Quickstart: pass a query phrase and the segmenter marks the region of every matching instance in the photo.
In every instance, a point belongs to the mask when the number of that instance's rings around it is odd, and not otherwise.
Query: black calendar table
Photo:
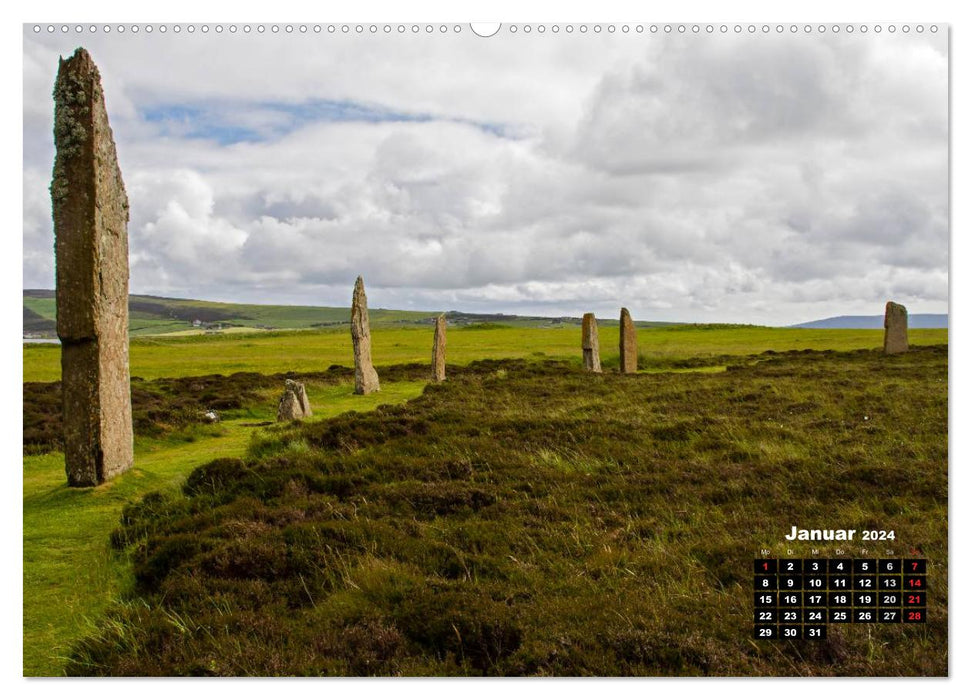
[[[874,558],[802,559],[763,558],[754,560],[754,636],[758,639],[798,639],[821,640],[826,638],[827,625],[848,623],[919,624],[926,622],[926,559],[878,559]]]

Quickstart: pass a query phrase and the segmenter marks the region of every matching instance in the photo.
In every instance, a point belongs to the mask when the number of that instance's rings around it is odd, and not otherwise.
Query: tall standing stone
[[[637,355],[637,341],[635,328],[629,312],[627,308],[622,308],[620,318],[620,371],[623,373],[636,373],[638,360]]]
[[[884,337],[884,353],[889,354],[908,352],[908,317],[906,307],[888,300],[886,305],[884,323],[885,332]]]
[[[353,345],[355,368],[355,394],[368,394],[380,390],[378,376],[372,364],[371,355],[371,344],[367,303],[363,280],[359,275],[355,283],[352,301],[351,318],[351,332]]]
[[[588,371],[598,373],[602,372],[599,349],[598,327],[594,313],[585,313],[582,320],[582,345],[584,368]]]
[[[71,58],[60,61],[53,95],[55,104],[54,133],[56,151],[51,190],[55,239],[57,330],[61,345],[63,426],[66,470],[69,486],[95,486],[130,468],[134,460],[128,348],[128,282],[129,278],[127,230],[129,207],[106,110],[99,72],[88,52],[79,47]]]
[[[445,380],[446,372],[445,362],[446,344],[446,319],[444,315],[439,315],[436,321],[434,333],[432,357],[433,381],[440,382]]]

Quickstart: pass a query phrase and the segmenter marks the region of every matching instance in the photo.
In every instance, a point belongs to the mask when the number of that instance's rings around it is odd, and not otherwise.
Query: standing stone
[[[584,368],[588,371],[598,373],[602,372],[599,350],[598,327],[594,313],[585,313],[582,320],[582,345]]]
[[[287,388],[295,394],[304,417],[309,417],[313,415],[305,388],[304,384],[291,380],[287,379],[285,384]]]
[[[296,420],[303,417],[303,413],[298,396],[295,392],[288,387],[284,392],[279,402],[277,418],[277,422],[284,422]]]
[[[312,411],[310,407],[305,388],[303,384],[286,378],[284,393],[280,400],[278,410],[277,421],[289,421],[312,416]]]
[[[446,372],[445,365],[446,333],[446,320],[444,315],[440,315],[436,320],[433,343],[432,359],[433,377],[433,381],[438,382],[444,381]]]
[[[128,287],[129,275],[127,230],[129,207],[106,110],[99,72],[87,51],[79,47],[71,58],[60,61],[53,95],[55,104],[54,131],[56,154],[50,190],[55,238],[57,330],[61,345],[63,426],[66,470],[69,486],[95,486],[132,467],[133,445],[128,336]]]
[[[627,308],[622,308],[620,318],[620,371],[623,373],[637,373],[637,341],[635,328],[629,312]]]
[[[886,306],[884,324],[885,331],[884,338],[884,353],[889,354],[896,354],[908,351],[908,319],[906,307],[888,300]]]
[[[277,418],[277,422],[290,421],[312,416],[312,412],[304,385],[288,378],[285,382],[285,389],[279,403]]]
[[[368,394],[380,390],[378,376],[372,364],[371,357],[371,344],[367,303],[363,280],[359,275],[356,281],[353,294],[351,313],[351,332],[353,345],[355,368],[355,394]]]

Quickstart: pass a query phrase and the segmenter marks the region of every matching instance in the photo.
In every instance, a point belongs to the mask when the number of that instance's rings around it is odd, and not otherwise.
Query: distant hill
[[[239,304],[162,297],[149,295],[130,295],[129,300],[129,325],[131,335],[155,335],[168,333],[218,331],[248,328],[259,330],[306,329],[345,325],[349,323],[350,307],[327,307]],[[36,337],[53,337],[56,333],[56,300],[53,290],[23,290],[24,322],[24,334]],[[379,309],[370,309],[370,318],[373,326],[433,323],[436,313],[429,311],[402,311]]]
[[[222,332],[245,329],[266,330],[311,329],[349,326],[350,307],[291,306],[224,303],[133,294],[129,298],[129,318],[130,334],[134,336],[179,333]],[[448,310],[445,314],[450,325],[462,327],[501,326],[544,328],[580,326],[580,317],[549,317],[467,313]],[[51,338],[56,336],[56,303],[54,290],[23,290],[24,324],[24,337]],[[368,310],[372,327],[419,327],[433,324],[440,311],[407,311],[373,308]],[[676,324],[660,322],[636,322],[637,327],[667,326]],[[618,325],[617,319],[597,319],[602,326]]]
[[[825,329],[883,329],[883,315],[874,315],[872,316],[837,316],[790,326],[796,328]],[[948,314],[908,314],[908,328],[948,328]]]

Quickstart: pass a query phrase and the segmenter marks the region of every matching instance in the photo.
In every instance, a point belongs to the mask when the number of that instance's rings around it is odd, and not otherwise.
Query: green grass
[[[68,673],[119,675],[549,675],[893,676],[947,675],[947,347],[938,345],[891,357],[877,351],[803,352],[745,357],[724,372],[589,375],[569,361],[483,361],[405,404],[259,433],[241,459],[215,459],[192,473],[180,494],[169,492],[128,506],[111,541],[133,559],[133,585],[71,654]],[[780,556],[792,545],[783,538],[793,526],[895,529],[897,557],[917,547],[929,560],[927,625],[831,625],[826,642],[757,642],[752,639],[752,560],[763,547]],[[821,556],[835,556],[834,547],[820,545]]]
[[[214,426],[191,426],[159,439],[137,438],[135,468],[106,484],[90,489],[67,488],[61,452],[23,457],[24,590],[24,676],[63,675],[64,663],[71,647],[81,636],[91,633],[108,605],[132,583],[129,557],[110,550],[108,535],[117,525],[123,507],[151,491],[175,492],[192,469],[215,458],[241,456],[258,430],[253,423],[275,419],[276,392],[263,392],[263,401]],[[419,394],[424,382],[386,383],[379,394],[354,397],[352,384],[307,385],[315,415],[312,420],[322,420],[349,410],[368,411],[381,404],[399,403]]]
[[[348,330],[289,332],[246,335],[132,338],[130,354],[131,375],[148,379],[250,371],[268,374],[291,371],[312,372],[324,370],[332,364],[350,365],[352,361],[351,339]],[[882,330],[857,330],[780,329],[759,327],[701,329],[678,327],[638,329],[639,351],[650,367],[650,362],[750,354],[767,350],[784,351],[797,349],[844,350],[882,347]],[[486,329],[448,329],[448,363],[465,364],[478,359],[579,357],[579,329],[494,328]],[[373,355],[376,366],[429,361],[434,330],[421,328],[384,329],[372,331]],[[47,344],[23,344],[24,381],[49,382],[60,377],[60,347]],[[601,355],[606,365],[617,361],[619,329],[607,327],[600,330]],[[916,329],[908,333],[913,346],[947,343],[947,329]]]

